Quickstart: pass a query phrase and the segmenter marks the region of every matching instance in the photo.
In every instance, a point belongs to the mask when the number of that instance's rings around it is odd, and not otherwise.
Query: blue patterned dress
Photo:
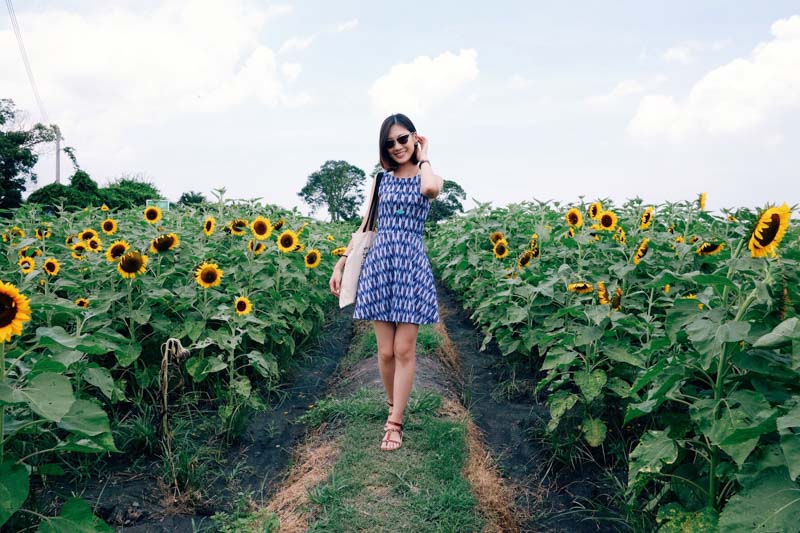
[[[430,200],[421,193],[421,178],[419,174],[412,178],[398,178],[389,170],[383,176],[379,185],[377,235],[364,260],[360,274],[355,307],[353,314],[354,319],[423,324],[439,323],[437,298],[433,274],[423,241],[423,229],[430,207]]]

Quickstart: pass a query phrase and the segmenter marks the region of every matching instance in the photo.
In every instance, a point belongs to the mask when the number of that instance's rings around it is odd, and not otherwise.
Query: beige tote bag
[[[373,195],[367,216],[367,223],[363,231],[352,232],[352,247],[345,264],[343,272],[340,290],[339,305],[343,308],[356,302],[358,283],[363,262],[377,235],[375,229],[378,207],[378,194],[380,182],[384,172],[380,172],[377,176]]]

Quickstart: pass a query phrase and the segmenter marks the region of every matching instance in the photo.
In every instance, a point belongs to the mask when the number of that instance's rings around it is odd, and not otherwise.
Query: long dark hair
[[[397,163],[391,155],[385,146],[385,142],[388,138],[391,127],[395,124],[399,124],[407,129],[412,133],[416,133],[416,129],[410,119],[404,114],[397,113],[389,116],[384,120],[380,129],[379,140],[379,154],[381,166],[386,170],[396,170],[398,167]],[[415,148],[410,161],[414,164],[418,164]]]

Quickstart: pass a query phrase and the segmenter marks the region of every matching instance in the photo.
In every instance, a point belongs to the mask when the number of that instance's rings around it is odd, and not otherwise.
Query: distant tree
[[[463,204],[460,202],[466,198],[465,192],[460,185],[453,181],[445,179],[442,191],[435,201],[431,203],[431,208],[428,215],[428,222],[433,223],[452,217],[456,212],[463,212]]]
[[[22,194],[26,189],[28,179],[35,183],[38,179],[33,169],[39,157],[34,151],[34,147],[43,143],[52,143],[55,139],[55,133],[52,127],[37,123],[30,130],[20,124],[18,112],[12,100],[8,99],[0,99],[0,209],[12,209],[20,206],[22,202]]]
[[[205,203],[206,199],[203,194],[198,192],[193,191],[183,192],[179,199],[178,203],[182,205],[195,205]]]
[[[344,220],[351,220],[357,216],[359,207],[364,199],[364,194],[361,188],[366,179],[364,171],[344,161],[337,161],[329,160],[324,163],[319,170],[310,175],[306,184],[298,194],[312,209],[312,213],[323,207],[327,206],[331,221],[336,222]]]
[[[151,199],[161,199],[163,198],[159,190],[150,181],[140,174],[124,174],[119,177],[110,181],[108,185],[100,191],[104,201],[110,208],[129,208],[146,205],[146,200]]]
[[[59,205],[63,206],[65,210],[72,210],[84,207],[87,205],[84,201],[84,197],[77,190],[70,186],[58,183],[52,183],[39,188],[33,192],[26,198],[26,203],[31,204],[39,204],[48,212],[54,211],[55,207]]]

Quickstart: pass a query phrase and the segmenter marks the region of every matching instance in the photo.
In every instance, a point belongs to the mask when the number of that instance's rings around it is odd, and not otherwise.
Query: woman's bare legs
[[[378,365],[389,403],[394,403],[394,384],[395,366],[394,345],[395,331],[396,327],[393,322],[378,321],[374,321],[374,327],[378,348]]]

